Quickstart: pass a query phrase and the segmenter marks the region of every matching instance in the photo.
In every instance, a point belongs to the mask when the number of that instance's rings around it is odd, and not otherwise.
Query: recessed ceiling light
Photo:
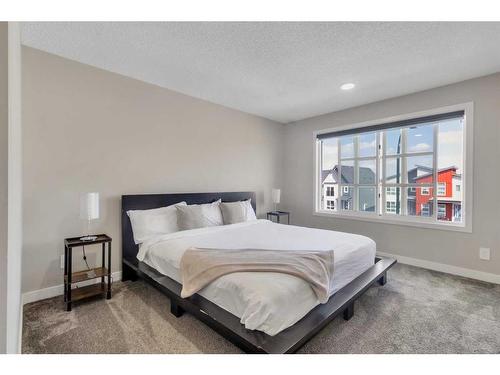
[[[353,83],[345,83],[340,86],[340,88],[343,90],[350,90],[354,88],[355,86],[355,84]]]
[[[422,134],[416,134],[413,136],[418,137],[422,137]]]

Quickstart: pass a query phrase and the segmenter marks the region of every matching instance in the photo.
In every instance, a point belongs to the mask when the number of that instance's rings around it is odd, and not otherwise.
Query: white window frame
[[[430,187],[425,187],[425,186],[420,188],[421,190],[420,194],[423,196],[429,196],[430,194]]]
[[[441,196],[446,196],[447,194],[447,186],[446,182],[438,182],[437,187],[437,191],[436,193],[438,197]],[[442,192],[441,189],[443,187],[444,185],[444,188]]]
[[[315,172],[314,177],[313,216],[335,217],[341,219],[366,221],[416,227],[472,233],[473,191],[473,140],[474,132],[473,113],[474,107],[473,102],[454,105],[380,119],[331,128],[313,132],[314,151],[313,166]],[[462,196],[464,200],[461,210],[462,222],[437,222],[437,205],[431,217],[409,216],[393,214],[382,215],[377,198],[377,212],[348,211],[344,210],[330,211],[323,210],[321,206],[321,185],[319,179],[321,164],[321,148],[317,136],[326,133],[354,129],[358,129],[362,132],[362,128],[379,124],[435,115],[460,110],[464,110],[463,135],[463,165]],[[433,190],[437,192],[437,168],[434,168]],[[434,137],[434,147],[436,150],[438,144],[437,137]],[[385,210],[385,199],[382,199],[381,207]],[[377,182],[380,182],[380,176],[384,173],[377,173]],[[434,149],[435,163],[437,158],[437,154]],[[437,193],[433,201],[437,202]],[[342,197],[339,193],[339,202]],[[377,164],[377,170],[381,167]]]

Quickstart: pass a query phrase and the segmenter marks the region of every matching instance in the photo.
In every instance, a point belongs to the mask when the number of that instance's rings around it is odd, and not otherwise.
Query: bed
[[[187,312],[198,318],[245,351],[253,353],[293,353],[338,315],[342,313],[346,321],[354,315],[354,301],[376,282],[384,285],[387,279],[387,270],[396,262],[391,258],[375,258],[375,243],[369,238],[352,234],[271,223],[265,219],[217,227],[193,229],[155,237],[138,246],[134,243],[131,225],[127,214],[128,210],[157,208],[184,201],[190,204],[209,203],[221,198],[225,203],[250,199],[255,210],[255,192],[231,192],[227,193],[206,193],[131,195],[122,196],[122,218],[123,280],[143,279],[164,293],[171,300],[171,312],[178,317]],[[309,285],[303,280],[290,275],[259,272],[235,273],[223,276],[189,298],[181,298],[179,263],[183,253],[188,247],[239,248],[248,248],[327,251],[333,247],[335,251],[334,264],[335,271],[330,289],[332,293],[327,303],[320,304]]]

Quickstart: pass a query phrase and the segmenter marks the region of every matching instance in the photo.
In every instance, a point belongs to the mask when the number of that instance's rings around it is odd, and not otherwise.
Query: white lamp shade
[[[278,204],[280,203],[281,190],[279,189],[272,189],[272,199],[273,203]]]
[[[99,193],[95,192],[86,193],[81,196],[80,203],[80,215],[81,219],[88,220],[94,220],[99,218]]]

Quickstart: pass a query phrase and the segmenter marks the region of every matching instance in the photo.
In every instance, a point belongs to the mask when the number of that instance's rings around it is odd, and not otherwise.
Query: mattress
[[[334,250],[334,275],[331,281],[330,289],[332,294],[347,284],[374,264],[376,248],[375,242],[367,237],[359,235],[334,231],[279,224],[266,220],[256,220],[236,224],[182,231],[155,237],[145,242],[140,246],[137,258],[163,274],[181,283],[180,261],[185,250],[192,247],[227,249],[243,249],[247,248],[289,251],[305,250],[318,251]],[[313,290],[307,282],[294,276],[280,273],[239,272],[222,276],[197,293],[236,316],[247,329],[260,330],[269,335],[274,335],[296,323],[319,303]]]

